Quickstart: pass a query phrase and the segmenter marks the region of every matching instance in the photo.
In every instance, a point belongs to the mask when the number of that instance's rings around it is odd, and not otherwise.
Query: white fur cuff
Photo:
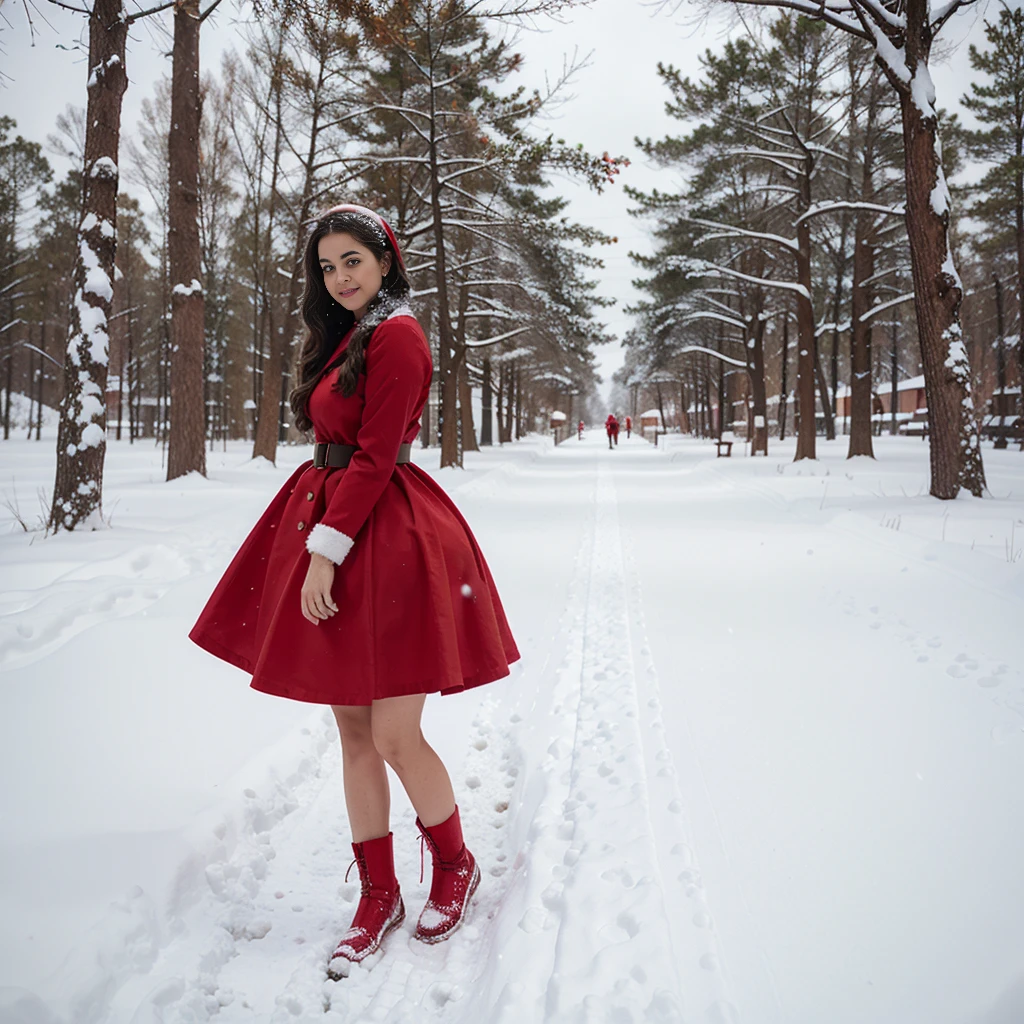
[[[353,538],[321,522],[316,524],[306,537],[306,549],[311,553],[317,553],[327,558],[337,565],[342,563],[354,544]]]

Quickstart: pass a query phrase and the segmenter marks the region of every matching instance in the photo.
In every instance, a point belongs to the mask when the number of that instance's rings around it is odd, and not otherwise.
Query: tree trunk
[[[117,166],[122,99],[126,87],[125,48],[128,25],[121,0],[94,0],[89,20],[89,69],[83,189],[82,220],[78,227],[73,299],[70,312],[69,340],[64,361],[64,388],[58,432],[56,473],[48,530],[72,530],[83,523],[94,530],[101,525],[102,482],[106,435],[106,388],[109,346],[108,328],[116,252],[116,201],[119,174]]]
[[[522,366],[517,364],[515,370],[515,436],[516,440],[522,439],[526,432],[525,427],[524,400],[522,376]]]
[[[789,318],[787,311],[783,319],[783,334],[781,360],[781,376],[779,406],[779,441],[785,440],[786,421],[788,408],[788,374]]]
[[[890,367],[891,377],[891,407],[890,430],[891,436],[898,436],[898,420],[897,416],[899,400],[898,383],[898,321],[894,312],[890,327],[890,338],[891,350],[890,357],[891,363]]]
[[[816,341],[814,335],[814,317],[810,298],[811,286],[810,228],[808,219],[804,219],[797,226],[798,253],[796,257],[797,279],[803,290],[797,296],[797,316],[799,353],[797,367],[797,403],[799,411],[798,436],[794,462],[804,458],[816,459],[815,373],[816,363]],[[808,166],[800,178],[800,210],[809,210],[811,199],[811,184],[810,179],[812,167]]]
[[[687,409],[685,381],[681,377],[679,383],[680,402],[679,409],[679,419],[680,429],[683,434],[689,433],[689,419]],[[634,411],[634,421],[636,419]]]
[[[847,458],[859,455],[874,456],[871,427],[871,373],[870,326],[861,319],[871,307],[871,296],[864,284],[874,273],[874,248],[869,226],[872,215],[864,211],[858,211],[855,225],[851,306],[851,375],[849,409],[850,435]],[[873,201],[869,190],[863,197],[866,202]],[[865,164],[865,179],[870,172]]]
[[[994,444],[994,449],[1006,449],[1008,444],[1005,432],[1005,413],[1007,380],[1005,346],[1005,326],[1002,287],[997,270],[992,274],[994,287],[997,315],[997,338],[995,343],[997,363],[997,380],[999,412],[999,432]]]
[[[515,369],[513,364],[509,364],[507,371],[506,390],[507,394],[506,401],[506,418],[505,427],[506,431],[505,438],[506,442],[511,442],[513,438],[515,403]]]
[[[40,372],[37,384],[36,442],[41,439],[41,428],[44,393],[43,385],[45,377],[46,353],[46,318],[48,313],[47,290],[44,286],[43,297],[42,318],[40,324],[40,337],[39,346],[41,351],[40,358]]]
[[[767,456],[768,452],[768,440],[764,362],[764,337],[766,322],[758,316],[754,322],[754,330],[748,341],[748,371],[753,407],[752,433],[748,434],[752,440],[751,455],[762,453]]]
[[[1017,428],[1021,431],[1020,451],[1024,451],[1024,133],[1018,128],[1015,134],[1015,152],[1016,158],[1014,180],[1015,206],[1015,222],[1017,261],[1018,322],[1018,337],[1017,350],[1019,395]]]
[[[495,415],[497,423],[498,437],[499,446],[506,441],[505,432],[505,422],[503,400],[505,392],[505,383],[506,375],[504,363],[499,363],[498,386],[496,394],[495,411]]]
[[[906,217],[915,296],[915,309],[927,398],[931,472],[930,494],[941,499],[954,499],[962,486],[979,498],[985,490],[985,480],[970,383],[970,370],[960,319],[963,289],[952,259],[948,237],[949,195],[942,166],[934,100],[926,100],[926,111],[918,105],[918,98],[935,96],[927,65],[931,41],[928,26],[930,4],[925,0],[907,0],[906,61],[912,80],[899,89],[903,129],[907,200]]]
[[[200,119],[199,74],[199,0],[180,0],[175,6],[169,158],[169,218],[168,251],[172,290],[170,416],[167,481],[196,470],[205,476],[205,411],[203,406],[204,308],[199,230],[199,143]]]
[[[815,371],[818,388],[818,396],[823,408],[823,416],[825,423],[826,439],[835,439],[834,423],[828,385],[820,357],[820,346],[816,337],[815,342]]]
[[[10,435],[10,421],[11,399],[13,384],[13,370],[15,351],[13,333],[9,338],[7,345],[8,350],[4,361],[5,365],[5,381],[4,385],[5,395],[5,400],[3,418],[4,440],[8,440]],[[14,322],[15,318],[13,307],[13,303],[9,303],[8,318],[8,323]]]
[[[666,422],[664,411],[662,391],[660,386],[660,382],[656,382],[656,393],[657,405],[659,413],[660,424],[656,429],[656,445],[657,443],[657,437],[665,430]]]
[[[448,292],[446,251],[441,200],[441,176],[437,140],[438,120],[436,108],[437,95],[432,78],[430,88],[429,156],[430,198],[433,221],[433,237],[435,252],[435,283],[437,290],[440,382],[441,390],[439,417],[441,421],[441,467],[462,466],[462,451],[459,443],[458,420],[458,383],[459,359],[455,349],[455,343]],[[432,45],[428,32],[428,45]]]
[[[253,451],[253,458],[261,457],[276,463],[276,451],[281,413],[280,393],[284,361],[285,331],[274,308],[273,296],[276,274],[272,275],[270,265],[273,261],[273,238],[277,208],[278,178],[280,172],[283,128],[282,123],[282,102],[283,74],[276,70],[271,85],[275,110],[274,121],[274,151],[269,194],[269,208],[267,212],[266,249],[261,271],[263,284],[257,289],[263,303],[262,320],[268,327],[268,346],[266,358],[262,359],[263,330],[259,330],[258,356],[262,363],[262,373],[254,381],[259,393],[254,398],[257,404]],[[284,31],[282,27],[278,37],[277,61],[283,63]],[[285,310],[285,320],[288,320],[290,310]],[[294,264],[290,269],[294,277],[295,269]]]
[[[137,420],[136,383],[134,335],[130,316],[127,328],[127,342],[128,346],[127,357],[128,387],[129,442],[133,444],[138,434]]]
[[[480,446],[492,446],[492,403],[491,380],[491,365],[489,357],[484,357],[483,362],[482,406]]]
[[[479,446],[477,442],[472,407],[472,391],[469,381],[469,373],[467,361],[463,358],[459,373],[459,404],[460,408],[462,445],[463,451],[479,451]]]

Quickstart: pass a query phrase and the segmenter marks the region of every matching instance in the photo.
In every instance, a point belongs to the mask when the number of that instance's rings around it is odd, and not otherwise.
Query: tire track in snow
[[[679,912],[668,917],[679,956],[679,969],[684,991],[698,1004],[706,1006],[706,1019],[711,1022],[738,1022],[742,1017],[730,997],[728,959],[721,950],[700,867],[692,822],[678,783],[679,770],[666,737],[666,726],[663,718],[659,675],[648,641],[641,579],[634,557],[631,536],[623,532],[622,549],[630,601],[629,613],[630,631],[640,646],[633,645],[637,698],[642,726],[650,741],[645,748],[652,804],[669,809],[666,815],[652,815],[658,851],[668,895]],[[684,769],[700,780],[701,789],[707,801],[724,851],[724,840],[689,725],[686,747],[694,753],[694,760]],[[753,928],[753,917],[748,904],[744,902]],[[771,964],[765,961],[766,971],[771,975]]]

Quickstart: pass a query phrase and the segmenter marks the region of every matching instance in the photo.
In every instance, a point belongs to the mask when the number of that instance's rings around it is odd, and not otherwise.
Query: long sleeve
[[[377,326],[366,352],[366,383],[362,418],[356,441],[358,447],[331,498],[322,518],[307,535],[306,546],[309,552],[322,554],[337,565],[343,561],[394,471],[399,449],[405,436],[416,419],[432,375],[432,363],[429,350],[418,326],[402,316]]]

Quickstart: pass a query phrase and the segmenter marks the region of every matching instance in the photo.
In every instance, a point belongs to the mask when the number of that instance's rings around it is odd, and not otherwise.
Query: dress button
[[[309,491],[306,496],[306,500],[311,502],[314,498],[314,492],[310,491]]]
[[[297,525],[298,530],[300,530],[300,531],[304,529],[306,525],[304,521],[299,521]]]

